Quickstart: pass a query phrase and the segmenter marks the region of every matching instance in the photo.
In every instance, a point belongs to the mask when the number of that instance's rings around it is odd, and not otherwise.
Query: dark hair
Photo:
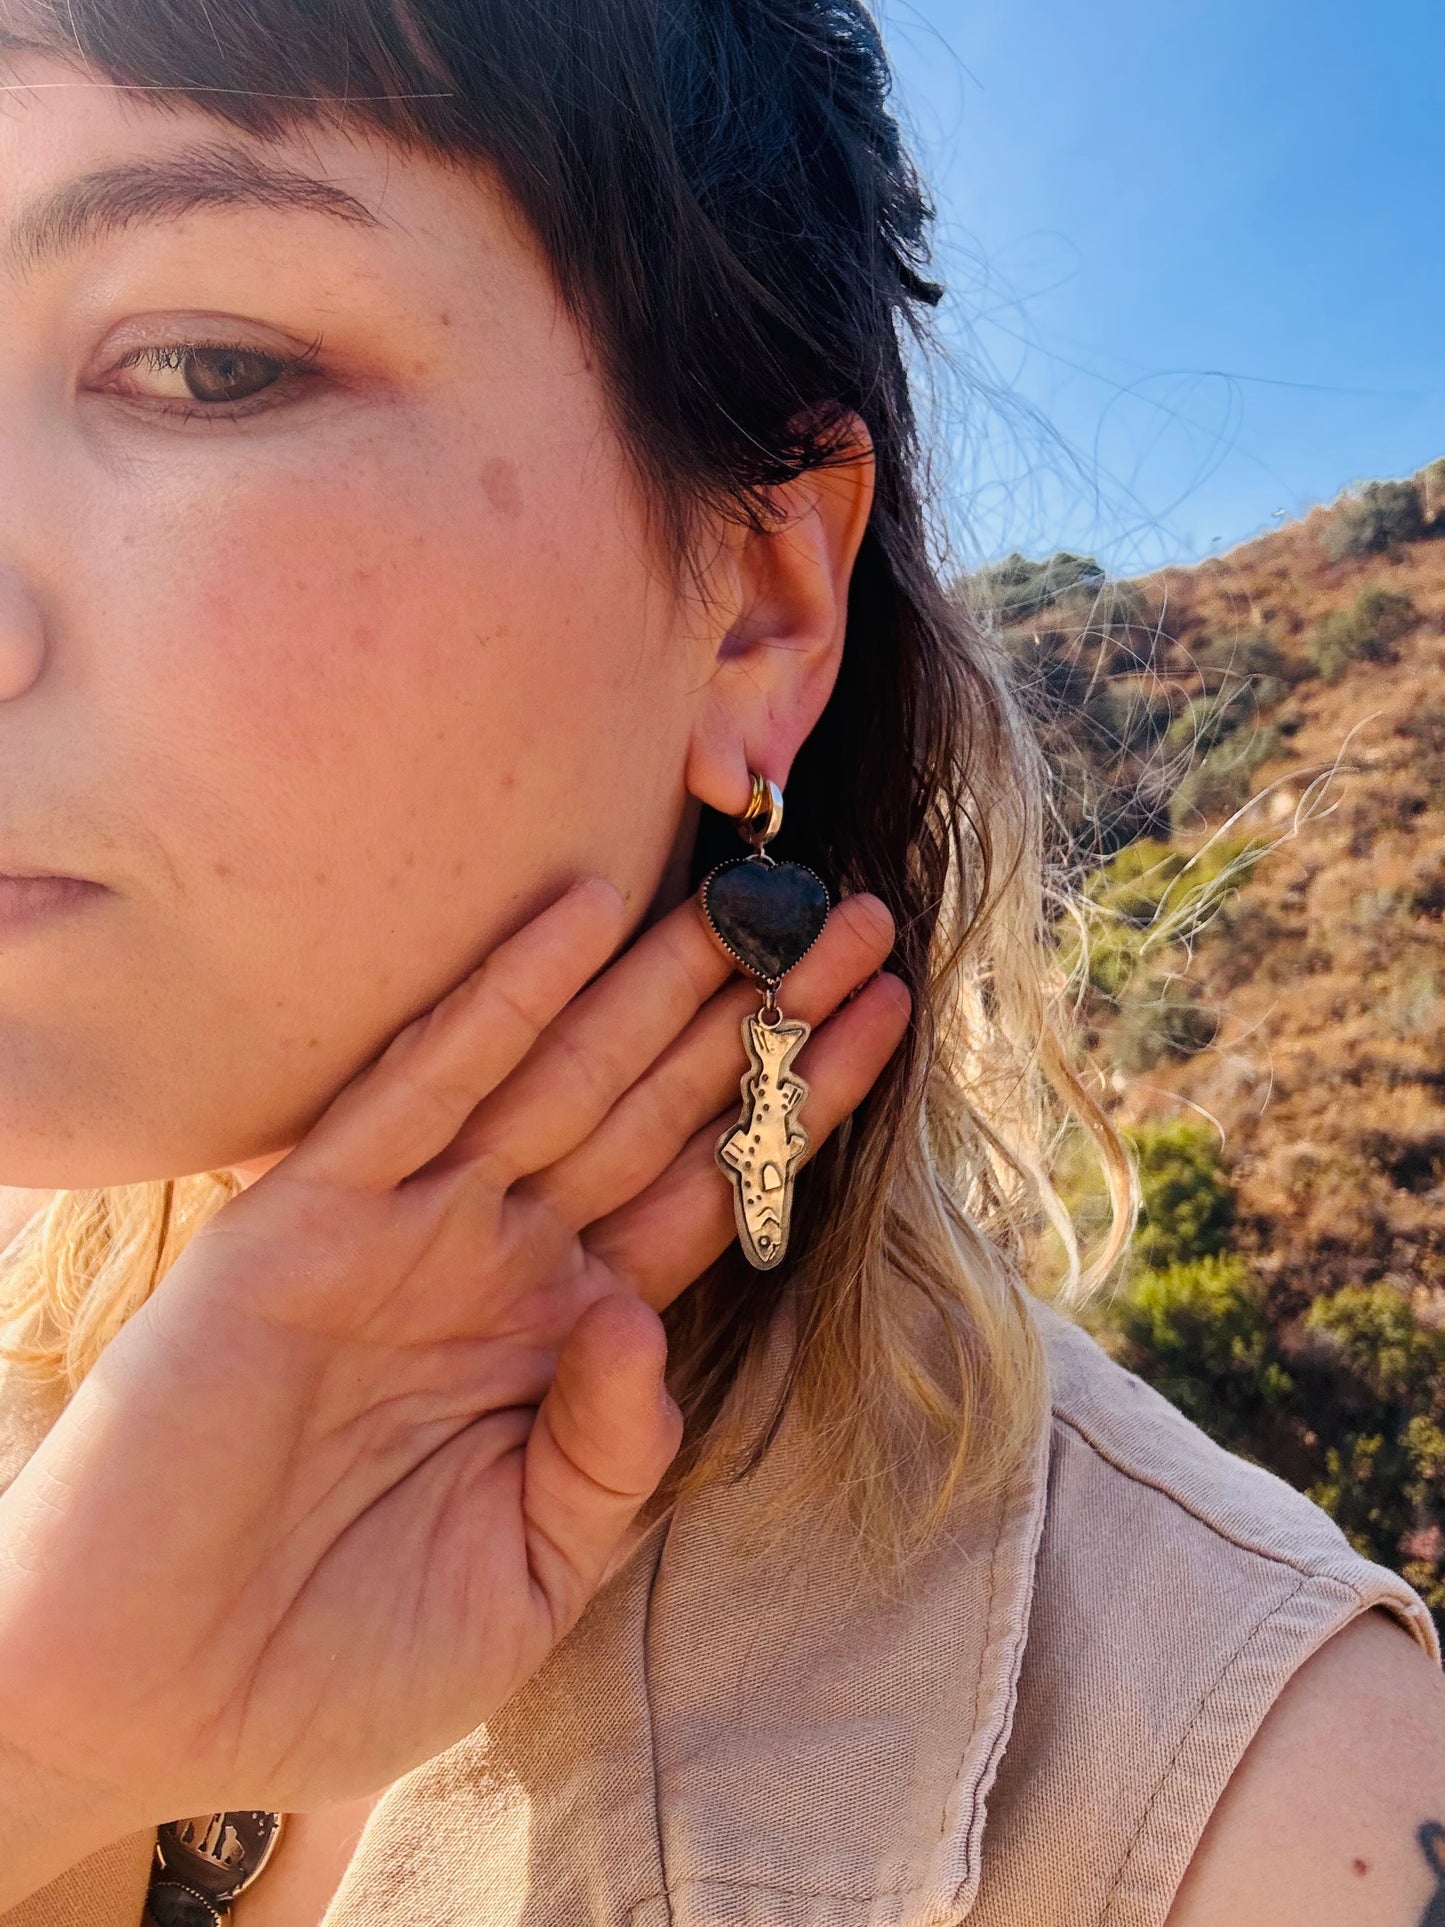
[[[1035,1169],[1027,1132],[1004,1128],[1049,1029],[1037,989],[1039,772],[987,645],[946,597],[930,558],[907,368],[910,335],[941,291],[926,275],[930,207],[889,108],[890,75],[876,26],[859,0],[223,0],[37,0],[54,50],[74,52],[111,79],[186,101],[262,137],[324,116],[346,116],[406,147],[488,164],[526,213],[568,301],[596,344],[621,431],[682,537],[700,506],[767,521],[769,488],[835,458],[853,415],[867,424],[876,456],[876,502],[851,586],[846,644],[834,695],[792,767],[779,854],[814,864],[837,895],[867,888],[888,901],[899,928],[892,964],[914,992],[910,1036],[848,1125],[822,1145],[800,1187],[790,1260],[770,1274],[753,1273],[733,1250],[672,1311],[674,1358],[695,1456],[789,1277],[799,1281],[801,1320],[792,1387],[827,1421],[835,1489],[945,1455],[938,1491],[989,1468],[988,1436],[1015,1438],[1017,1425],[977,1426],[1026,1346],[1010,1304],[1020,1213],[1005,1167]],[[938,1018],[967,971],[990,981],[965,1048],[985,1057],[1001,1038],[1017,1049],[970,1088],[941,1049]],[[693,876],[738,846],[730,825],[705,813]],[[921,1364],[920,1311],[949,1332],[943,1363]]]

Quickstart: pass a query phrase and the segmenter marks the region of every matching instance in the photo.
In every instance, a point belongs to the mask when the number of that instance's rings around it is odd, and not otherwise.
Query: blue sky
[[[877,0],[907,117],[939,202],[940,265],[952,289],[943,327],[962,371],[938,401],[949,436],[952,515],[965,558],[1081,546],[1125,572],[1213,553],[1364,478],[1409,473],[1445,448],[1445,4],[1430,0],[1020,0]]]

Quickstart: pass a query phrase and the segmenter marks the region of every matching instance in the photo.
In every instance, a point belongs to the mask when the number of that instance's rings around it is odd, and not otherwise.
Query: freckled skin
[[[0,279],[0,853],[107,883],[112,895],[0,951],[0,1183],[30,1186],[112,1184],[234,1164],[282,1150],[393,1033],[583,870],[611,875],[642,918],[676,860],[689,824],[688,751],[706,711],[722,621],[674,591],[595,369],[535,247],[490,181],[313,128],[266,151],[333,178],[384,214],[380,228],[263,211],[218,210],[127,233],[22,282]],[[61,180],[218,133],[200,110],[158,111],[101,83],[11,93],[0,119],[0,227]],[[318,378],[239,423],[168,419],[154,372],[113,373],[127,327],[160,344],[195,338],[195,317],[219,317],[295,347],[322,336]],[[24,79],[74,80],[65,64],[29,54],[11,63]],[[747,766],[736,750],[738,795],[715,806],[743,807]]]

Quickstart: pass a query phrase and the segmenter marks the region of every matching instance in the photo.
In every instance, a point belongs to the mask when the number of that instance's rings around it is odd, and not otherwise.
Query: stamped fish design
[[[758,1269],[773,1268],[784,1256],[788,1239],[795,1174],[809,1147],[809,1137],[795,1114],[808,1094],[808,1084],[789,1067],[812,1027],[798,1019],[784,1019],[769,1026],[757,1012],[744,1019],[741,1029],[751,1065],[740,1080],[744,1114],[717,1140],[716,1159],[733,1180],[735,1216],[739,1236],[750,1262]]]

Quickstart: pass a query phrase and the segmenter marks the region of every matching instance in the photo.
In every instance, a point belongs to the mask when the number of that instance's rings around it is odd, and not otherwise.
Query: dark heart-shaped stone
[[[754,975],[763,982],[780,978],[800,960],[822,931],[829,909],[829,896],[823,881],[811,868],[791,862],[764,862],[752,856],[719,865],[704,879],[701,892],[702,909],[719,940]]]

